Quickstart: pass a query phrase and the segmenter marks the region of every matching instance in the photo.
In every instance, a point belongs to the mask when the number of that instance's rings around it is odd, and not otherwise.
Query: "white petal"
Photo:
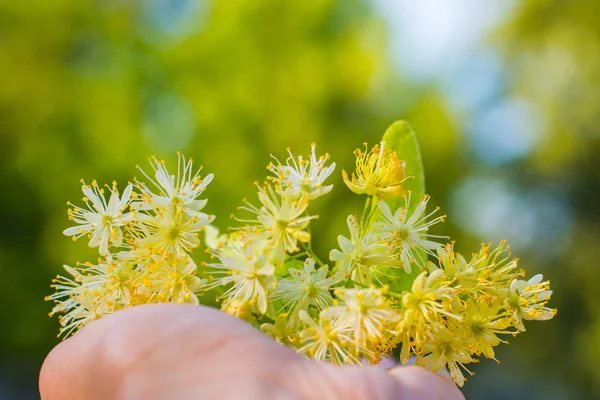
[[[82,191],[85,195],[92,203],[96,210],[103,212],[105,211],[104,204],[94,192],[92,188],[90,187],[86,187],[82,189]]]
[[[394,221],[394,217],[389,206],[385,201],[382,200],[378,202],[378,206],[386,219],[388,219],[390,221]]]
[[[112,237],[111,235],[111,242],[112,242],[114,246],[119,247],[122,245],[123,239],[123,233],[121,229],[120,228],[116,228],[116,237]]]
[[[206,246],[212,249],[217,249],[219,245],[220,240],[219,239],[219,229],[212,225],[208,225],[204,227],[205,233],[205,242]]]
[[[112,191],[111,190],[111,195],[109,200],[108,205],[106,210],[108,215],[114,215],[118,213],[120,201],[118,192],[116,190]]]
[[[415,209],[413,213],[406,223],[408,224],[406,225],[412,226],[419,220],[424,212],[425,212],[427,204],[427,200],[422,200],[417,206]]]
[[[67,236],[71,236],[86,232],[92,229],[92,226],[88,224],[89,225],[82,225],[68,228],[63,231],[63,234]]]
[[[189,208],[190,209],[194,211],[199,211],[203,209],[206,205],[208,201],[207,199],[202,199],[204,200],[195,200],[190,203]]]
[[[133,187],[132,184],[129,184],[125,189],[123,192],[120,203],[119,205],[120,209],[124,209],[124,208],[127,204],[131,196],[132,191]]]
[[[355,244],[351,241],[342,235],[338,235],[338,243],[343,253],[348,253],[352,252],[355,248]]]
[[[329,257],[331,261],[339,261],[343,260],[347,258],[347,256],[336,249],[335,249],[330,252],[330,256]]]
[[[103,234],[99,232],[101,231],[96,231],[92,236],[89,242],[89,247],[96,247],[100,244]]]
[[[357,245],[360,239],[358,229],[359,231],[358,223],[353,215],[349,215],[347,219],[347,225],[351,234],[351,238],[354,243]]]
[[[174,181],[173,183],[174,178],[173,176],[169,176],[166,170],[162,169],[160,169],[156,171],[156,178],[159,184],[165,189],[166,193],[169,197],[173,195],[174,187]]]
[[[209,174],[202,179],[203,183],[199,186],[203,189],[207,186],[212,182],[214,178],[214,174],[210,173],[212,174]]]
[[[527,283],[530,287],[531,286],[538,284],[542,281],[543,277],[543,275],[541,274],[537,274],[527,281]]]

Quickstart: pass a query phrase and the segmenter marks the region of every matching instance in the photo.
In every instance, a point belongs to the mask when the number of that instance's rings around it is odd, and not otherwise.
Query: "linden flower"
[[[58,313],[63,313],[59,320],[61,326],[60,335],[68,336],[90,322],[119,309],[128,306],[131,300],[133,287],[131,283],[134,274],[127,264],[117,265],[110,262],[97,265],[86,263],[74,268],[64,264],[65,269],[73,278],[57,276],[51,286],[57,292],[45,298],[56,303],[50,315]]]
[[[288,313],[282,313],[277,316],[273,324],[265,323],[260,326],[260,329],[274,338],[279,344],[293,346],[297,343],[298,327],[299,318],[289,318]]]
[[[352,172],[352,179],[350,180],[346,172],[342,171],[344,182],[352,191],[358,194],[366,194],[370,196],[377,196],[382,199],[397,197],[403,192],[403,182],[406,180],[405,175],[405,163],[398,159],[397,153],[385,148],[385,142],[381,141],[380,145],[375,145],[368,153],[368,147],[365,142],[365,152],[359,149],[355,150],[356,160],[356,174]]]
[[[431,274],[427,272],[422,272],[414,281],[410,292],[404,293],[402,297],[402,304],[405,308],[404,319],[408,326],[420,321],[434,321],[439,320],[442,315],[456,319],[460,319],[460,317],[452,313],[444,303],[444,302],[452,299],[455,294],[452,288],[448,287],[446,282],[442,280],[443,275],[443,271],[439,270]]]
[[[347,223],[350,233],[350,239],[340,235],[338,237],[338,243],[341,250],[335,249],[330,252],[330,260],[338,263],[338,268],[354,280],[365,285],[372,285],[378,278],[374,272],[379,267],[396,267],[401,264],[396,255],[392,255],[389,247],[375,240],[374,235],[370,232],[363,235],[361,227],[355,216],[351,215],[347,219]]]
[[[324,312],[321,313],[318,323],[311,318],[306,311],[300,309],[299,316],[300,320],[306,324],[307,328],[300,332],[300,337],[303,344],[297,351],[319,361],[328,361],[334,364],[341,365],[347,363],[360,363],[358,353],[355,349],[355,342],[352,336],[352,332],[348,325],[338,325],[335,320],[325,316]],[[369,350],[364,349],[366,353]]]
[[[238,208],[256,214],[256,219],[248,220],[238,219],[238,221],[255,224],[237,229],[251,237],[268,240],[278,255],[277,260],[283,261],[284,252],[291,253],[298,251],[298,242],[306,243],[310,241],[310,233],[305,230],[308,226],[311,220],[318,217],[304,215],[309,203],[308,197],[302,196],[298,199],[287,198],[279,199],[271,186],[261,187],[257,185],[259,190],[258,195],[262,205],[260,209],[245,201],[246,206]]]
[[[506,296],[506,289],[514,279],[524,276],[524,271],[518,268],[518,259],[511,258],[510,247],[506,245],[506,241],[502,241],[495,249],[490,251],[491,244],[485,245],[482,244],[479,254],[475,257],[480,259],[481,264],[475,267],[479,272],[479,277],[484,278],[503,288],[502,293],[494,292],[494,294],[500,294]]]
[[[459,328],[451,325],[451,329],[439,326],[432,333],[432,337],[424,344],[423,351],[423,355],[417,357],[416,364],[427,368],[434,372],[438,372],[447,367],[452,378],[458,386],[463,387],[465,380],[461,367],[470,374],[473,374],[463,365],[475,361],[470,357],[470,352],[467,347],[469,345],[463,340],[464,334]]]
[[[165,260],[157,257],[155,257],[154,263],[147,268],[151,271],[148,278],[150,282],[150,287],[140,290],[141,293],[150,292],[151,301],[199,304],[198,295],[204,288],[205,281],[196,276],[197,270],[196,266],[189,257],[183,257],[176,259]]]
[[[523,271],[518,269],[518,259],[510,259],[510,254],[507,247],[503,241],[497,248],[490,252],[491,245],[482,245],[480,252],[474,255],[468,263],[463,256],[454,252],[452,244],[448,244],[444,250],[437,249],[439,267],[430,262],[426,268],[432,273],[439,269],[443,270],[449,285],[458,289],[470,291],[474,294],[506,297],[512,280],[522,275]]]
[[[477,276],[478,271],[472,266],[480,261],[476,258],[474,263],[468,263],[462,255],[454,252],[453,244],[448,244],[443,248],[437,248],[437,259],[439,266],[431,262],[426,263],[426,269],[431,275],[439,270],[443,271],[445,278],[448,282],[448,286],[469,290],[475,290],[482,287],[486,283]]]
[[[392,345],[401,344],[401,350],[399,355],[399,359],[402,364],[407,364],[412,353],[418,353],[417,349],[422,347],[422,340],[427,328],[423,320],[416,321],[414,318],[406,318],[405,315],[407,311],[401,309],[400,314],[401,318],[396,328],[390,332],[396,336],[392,336]]]
[[[310,158],[306,161],[302,156],[294,157],[290,149],[288,149],[289,157],[284,165],[273,156],[278,165],[270,163],[267,169],[276,176],[268,178],[275,182],[278,192],[282,195],[296,198],[303,194],[307,195],[310,200],[317,198],[330,192],[334,185],[323,186],[324,181],[329,177],[335,168],[336,164],[334,163],[326,167],[325,165],[329,159],[329,153],[317,158],[315,150],[316,144],[312,143],[311,148],[312,152]]]
[[[108,253],[108,249],[109,243],[117,247],[121,245],[123,240],[123,233],[121,227],[125,226],[132,218],[132,214],[123,212],[129,203],[133,186],[130,183],[126,188],[120,198],[115,181],[110,189],[111,193],[108,203],[104,196],[104,189],[100,188],[95,179],[89,187],[82,179],[82,191],[85,196],[82,200],[88,205],[86,209],[67,203],[74,208],[68,210],[69,219],[80,225],[68,228],[62,233],[68,236],[72,236],[74,240],[85,235],[90,235],[89,247],[99,247],[99,253],[105,257]]]
[[[268,256],[264,252],[259,255],[255,254],[251,245],[239,246],[233,244],[223,250],[213,251],[214,255],[220,259],[221,263],[212,263],[207,265],[218,270],[211,273],[213,283],[208,285],[207,289],[220,285],[234,284],[220,297],[226,300],[223,305],[225,309],[235,301],[257,306],[258,311],[262,314],[266,313],[268,305],[268,291],[272,285],[275,267],[269,263]]]
[[[497,334],[515,334],[515,332],[506,330],[511,324],[511,320],[505,311],[501,311],[502,305],[500,301],[495,304],[490,304],[484,299],[477,301],[470,299],[466,303],[465,307],[462,313],[463,318],[462,322],[467,334],[467,339],[473,347],[472,351],[477,354],[483,354],[488,358],[494,358],[495,354],[493,348],[502,342],[508,343],[498,338]]]
[[[346,325],[352,329],[355,338],[357,342],[376,341],[381,338],[387,326],[395,321],[399,318],[398,314],[391,309],[390,303],[384,296],[386,288],[360,289],[346,289],[340,288],[335,290],[336,297],[343,302],[343,305],[331,307],[324,311],[323,315],[328,317],[337,316],[337,325],[341,326]]]
[[[420,267],[424,267],[427,260],[422,258],[422,251],[435,256],[434,250],[441,249],[443,245],[427,238],[448,238],[444,236],[432,235],[427,233],[430,227],[445,220],[445,216],[439,216],[435,218],[431,218],[439,209],[438,207],[430,213],[425,215],[426,206],[430,196],[424,196],[415,209],[411,216],[409,213],[410,193],[405,198],[405,206],[398,209],[392,214],[390,208],[385,201],[380,201],[378,204],[383,222],[377,225],[377,231],[381,233],[382,239],[391,247],[400,249],[400,258],[404,269],[407,274],[411,272],[411,263],[416,262]]]
[[[329,269],[327,264],[315,270],[315,260],[309,258],[304,263],[304,269],[289,268],[290,279],[280,279],[273,294],[273,299],[277,300],[281,299],[284,303],[284,307],[290,309],[306,309],[311,305],[315,306],[318,310],[322,310],[333,302],[329,289],[335,281],[333,278],[328,278]]]
[[[527,281],[514,279],[510,286],[508,297],[506,301],[508,309],[512,311],[512,314],[515,325],[521,332],[525,330],[522,320],[535,320],[544,321],[553,318],[556,314],[556,309],[552,309],[545,307],[552,294],[552,290],[549,290],[550,281],[541,282],[543,278],[542,274],[537,274]]]
[[[233,299],[227,303],[222,305],[221,310],[228,314],[249,322],[255,322],[256,320],[255,316],[252,313],[252,305],[249,303],[239,299]]]
[[[155,181],[138,166],[137,167],[148,180],[159,190],[159,194],[155,194],[145,183],[136,180],[136,186],[140,189],[142,196],[142,201],[134,204],[134,208],[138,210],[147,210],[161,208],[177,211],[182,210],[194,217],[206,204],[207,200],[197,200],[198,196],[203,193],[207,186],[213,179],[214,175],[210,174],[202,179],[200,176],[201,166],[194,174],[193,169],[193,160],[189,159],[187,162],[182,154],[178,152],[178,162],[177,175],[170,175],[163,160],[159,160],[154,156],[148,159],[154,172]]]
[[[158,253],[166,255],[171,254],[177,257],[183,256],[201,244],[197,233],[214,220],[214,216],[201,213],[197,213],[192,217],[182,214],[158,215],[154,216],[138,213],[136,217],[140,223],[136,227],[132,229],[132,234],[136,235],[135,246],[140,249],[149,249],[154,253]]]
[[[219,229],[213,225],[208,224],[204,228],[204,242],[207,247],[211,249],[215,250],[221,246],[227,239],[227,235],[221,235]]]

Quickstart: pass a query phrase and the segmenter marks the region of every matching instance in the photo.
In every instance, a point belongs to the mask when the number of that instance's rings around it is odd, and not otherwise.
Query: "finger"
[[[111,382],[116,378],[111,375],[118,372],[113,368],[104,368],[107,363],[102,353],[97,350],[95,337],[80,337],[76,336],[65,341],[56,346],[45,359],[40,374],[39,387],[42,400],[53,400],[79,398],[83,399],[97,396],[97,398],[114,398],[114,385],[98,385],[94,383]]]
[[[386,400],[464,400],[463,396],[451,380],[433,373],[422,368],[413,366],[397,367],[389,371],[374,367],[368,367],[350,366],[338,367],[326,365],[322,383],[327,386],[323,391],[330,399],[363,399]]]
[[[160,305],[152,305],[147,307],[136,307],[118,312],[91,323],[72,337],[56,346],[47,357],[42,366],[39,383],[41,396],[44,400],[79,398],[115,398],[122,375],[140,354],[152,348],[160,338],[178,331],[182,321],[175,321],[181,312],[179,307],[166,310]],[[168,321],[158,316],[162,312],[171,315]],[[183,306],[183,313],[187,312],[187,307]]]
[[[135,307],[120,311],[93,322],[73,337],[58,345],[48,356],[43,365],[40,375],[40,392],[44,400],[69,399],[115,398],[129,386],[145,385],[149,387],[160,384],[160,380],[174,376],[181,380],[188,379],[198,382],[202,381],[192,373],[176,373],[187,366],[188,371],[203,371],[201,378],[209,380],[219,373],[215,364],[241,375],[248,365],[243,362],[243,354],[249,350],[280,360],[282,352],[295,355],[291,350],[278,345],[243,321],[211,308],[176,304],[155,304]],[[263,363],[253,370],[266,369],[268,365]],[[150,375],[159,378],[153,381]],[[183,386],[189,382],[180,382]]]
[[[120,370],[112,361],[105,350],[105,339],[110,333],[115,322],[119,320],[121,316],[115,313],[113,317],[92,322],[84,329],[72,337],[58,344],[47,356],[40,371],[39,384],[40,393],[43,400],[102,398],[115,398],[116,386],[112,383],[117,381]]]

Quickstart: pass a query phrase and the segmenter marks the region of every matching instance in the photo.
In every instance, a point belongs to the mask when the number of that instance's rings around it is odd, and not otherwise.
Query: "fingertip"
[[[40,370],[39,383],[40,396],[42,400],[58,400],[104,398],[110,397],[102,397],[107,389],[95,387],[97,383],[113,372],[106,369],[100,353],[99,337],[83,330],[74,336],[63,341],[53,348],[44,361]],[[98,394],[98,396],[90,396],[90,393]]]
[[[64,393],[64,387],[62,383],[66,372],[66,367],[69,365],[65,362],[69,357],[65,356],[68,351],[71,339],[60,343],[46,356],[41,368],[39,378],[39,389],[42,400],[49,400],[65,398]]]
[[[42,400],[95,399],[116,398],[115,394],[120,390],[125,371],[135,366],[143,358],[156,353],[156,343],[169,343],[171,337],[179,337],[196,345],[196,351],[208,351],[208,346],[217,346],[222,344],[226,338],[235,342],[236,338],[250,335],[262,343],[268,341],[269,348],[284,349],[250,326],[242,321],[217,310],[204,307],[174,304],[154,304],[127,308],[92,322],[72,337],[58,344],[47,356],[40,371],[39,380],[39,389]],[[202,341],[196,341],[197,331],[200,327],[205,330]],[[171,357],[177,357],[181,352]]]
[[[398,366],[387,371],[395,380],[399,389],[398,398],[404,400],[435,400],[439,399],[452,400],[465,400],[464,396],[451,380],[443,376],[434,373],[417,366]]]

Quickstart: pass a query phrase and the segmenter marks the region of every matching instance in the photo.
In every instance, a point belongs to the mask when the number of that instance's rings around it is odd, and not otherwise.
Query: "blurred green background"
[[[270,152],[284,158],[286,146],[305,154],[313,140],[339,164],[333,179],[338,188],[317,202],[316,248],[324,254],[333,246],[347,214],[361,207],[340,181],[341,168],[352,169],[352,149],[367,141],[374,144],[392,121],[403,118],[412,124],[420,141],[432,203],[440,205],[449,216],[445,228],[457,242],[457,251],[469,254],[482,242],[507,238],[529,274],[540,272],[550,279],[555,293],[551,304],[560,310],[553,322],[528,324],[528,331],[497,351],[502,365],[484,359],[464,388],[468,399],[600,399],[600,272],[597,253],[600,248],[600,27],[600,3],[591,1],[511,0],[317,0],[292,2],[288,0],[84,0],[0,0],[0,339],[0,399],[36,399],[37,372],[45,355],[57,342],[58,322],[46,316],[52,306],[44,301],[52,277],[61,270],[61,264],[95,259],[95,252],[61,235],[67,225],[65,201],[81,199],[79,179],[127,182],[152,153],[171,161],[179,149],[217,175],[207,192],[209,212],[217,215],[217,225],[223,229],[243,196],[253,196],[253,181],[263,179]]]

